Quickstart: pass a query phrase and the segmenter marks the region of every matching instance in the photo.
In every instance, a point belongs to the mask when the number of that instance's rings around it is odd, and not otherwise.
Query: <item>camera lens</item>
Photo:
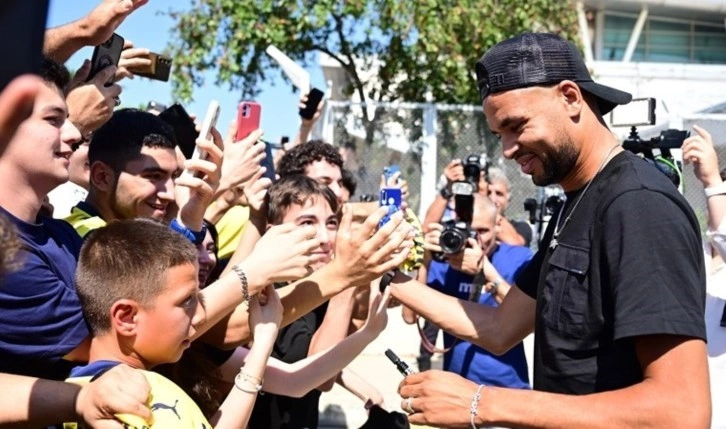
[[[102,69],[112,65],[112,61],[109,55],[103,55],[99,61],[99,68]]]
[[[446,229],[441,233],[440,240],[440,246],[445,254],[453,254],[457,253],[462,250],[465,246],[465,238],[459,230],[455,229]]]
[[[242,113],[243,117],[248,117],[249,115],[250,106],[248,104],[244,104],[242,108]]]

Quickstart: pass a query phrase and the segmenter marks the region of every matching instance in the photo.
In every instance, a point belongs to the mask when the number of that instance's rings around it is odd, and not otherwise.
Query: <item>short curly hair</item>
[[[304,175],[308,166],[313,163],[319,161],[324,160],[343,169],[343,160],[336,147],[321,140],[312,140],[308,142],[295,147],[286,153],[280,160],[277,168],[277,172],[281,178],[293,175]]]
[[[43,57],[40,73],[41,79],[47,84],[56,86],[59,90],[64,91],[66,90],[71,79],[68,69],[62,64],[47,57]]]

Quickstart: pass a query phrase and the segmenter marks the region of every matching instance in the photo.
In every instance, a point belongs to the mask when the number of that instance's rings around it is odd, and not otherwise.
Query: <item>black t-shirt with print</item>
[[[704,313],[705,297],[705,278],[699,225],[689,205],[665,176],[638,156],[626,151],[615,156],[595,179],[585,194],[582,190],[570,193],[560,221],[562,225],[581,194],[582,199],[567,224],[563,227],[554,251],[549,245],[558,216],[553,216],[545,234],[542,247],[516,282],[518,287],[531,297],[537,299],[534,364],[534,388],[543,391],[573,394],[585,394],[622,388],[641,382],[643,375],[635,350],[634,337],[647,335],[668,334],[705,339]]]

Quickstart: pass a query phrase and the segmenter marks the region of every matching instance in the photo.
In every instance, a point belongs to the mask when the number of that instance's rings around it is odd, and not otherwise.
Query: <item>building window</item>
[[[726,32],[723,25],[683,20],[655,17],[647,18],[631,61],[715,64],[726,64]],[[622,14],[606,12],[604,22],[602,60],[611,61],[621,61],[623,57],[637,19],[637,15]]]

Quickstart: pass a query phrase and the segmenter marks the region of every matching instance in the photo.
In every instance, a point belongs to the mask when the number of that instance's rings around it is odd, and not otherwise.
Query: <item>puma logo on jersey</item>
[[[173,412],[180,421],[182,419],[181,418],[176,409],[176,408],[178,404],[179,400],[177,399],[172,407],[166,404],[162,403],[158,403],[152,404],[151,409],[152,413],[153,412],[157,410],[169,410]]]

